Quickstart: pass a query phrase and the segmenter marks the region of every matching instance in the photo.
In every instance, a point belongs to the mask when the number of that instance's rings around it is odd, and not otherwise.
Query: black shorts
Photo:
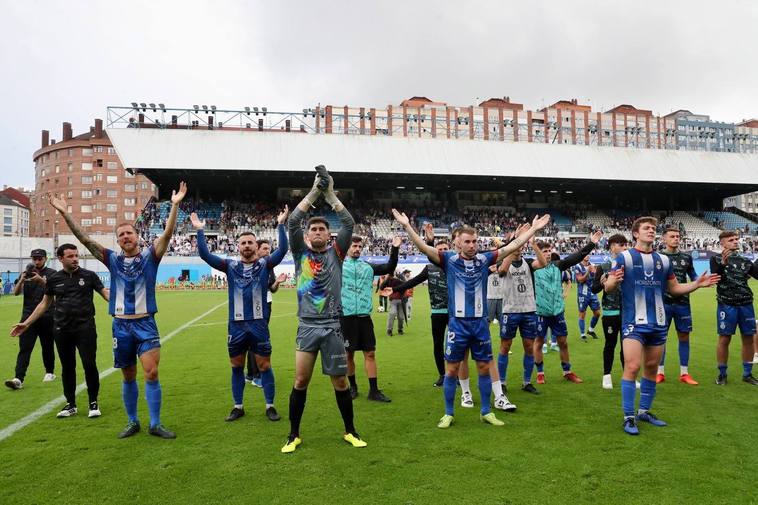
[[[345,341],[348,352],[363,351],[374,351],[376,347],[376,340],[373,323],[370,316],[342,316],[341,321],[342,334]]]

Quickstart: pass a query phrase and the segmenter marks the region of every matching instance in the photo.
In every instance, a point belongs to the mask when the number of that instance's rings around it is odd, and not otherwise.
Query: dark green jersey
[[[603,314],[608,315],[619,315],[621,308],[621,289],[617,289],[611,293],[603,292],[602,303]],[[603,276],[610,272],[612,265],[612,261],[607,261],[597,266],[597,270],[593,280],[592,291],[593,293],[597,293],[603,290],[601,281]]]
[[[410,289],[420,284],[426,280],[428,284],[430,303],[432,310],[447,310],[447,302],[448,298],[447,287],[447,279],[445,271],[437,265],[429,264],[415,277],[397,286],[393,287],[393,291],[400,292]]]
[[[723,304],[737,306],[752,304],[753,300],[753,295],[752,291],[748,285],[749,277],[753,277],[758,279],[758,259],[755,263],[736,253],[734,253],[727,258],[726,264],[723,264],[721,255],[711,256],[710,265],[711,272],[717,274],[721,275],[721,279],[717,285],[717,301]]]
[[[659,252],[667,256],[671,259],[673,272],[678,282],[682,284],[689,282],[689,280],[697,280],[697,275],[693,266],[693,261],[690,254],[683,252],[669,253],[664,250]],[[675,297],[664,291],[664,304],[689,305],[689,295],[687,294],[681,296]]]

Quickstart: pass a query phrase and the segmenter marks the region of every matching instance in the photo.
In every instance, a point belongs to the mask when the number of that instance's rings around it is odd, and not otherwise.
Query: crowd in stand
[[[389,254],[391,237],[375,235],[373,225],[379,220],[390,220],[393,206],[405,212],[418,230],[427,222],[431,222],[440,234],[463,224],[474,226],[482,237],[502,237],[522,224],[532,221],[534,210],[518,210],[508,207],[469,207],[456,214],[443,203],[423,200],[400,202],[354,201],[347,204],[356,222],[355,233],[364,237],[364,255],[383,256]],[[169,246],[168,255],[197,256],[197,243],[188,216],[195,210],[206,222],[209,249],[215,254],[237,255],[236,237],[242,230],[251,230],[259,236],[273,238],[272,248],[276,247],[275,233],[276,217],[285,202],[244,203],[234,199],[212,204],[196,199],[187,198],[181,203],[182,216]],[[146,241],[151,242],[155,237],[154,229],[161,229],[165,223],[160,203],[153,200],[143,209],[136,223],[139,232]],[[682,249],[714,250],[718,245],[717,238],[688,238],[684,224],[674,220],[671,214],[659,215],[659,234],[668,226],[678,226],[683,236]],[[558,253],[565,254],[575,250],[585,242],[585,237],[570,237],[560,233],[557,226],[552,225],[544,230],[540,237],[553,240]],[[608,227],[627,231],[637,216],[610,211]],[[587,209],[556,209],[571,219],[580,219]],[[400,250],[401,257],[419,254],[409,241],[404,241]],[[745,237],[742,242],[745,252],[758,250],[758,242]],[[573,228],[575,232],[584,234],[594,231],[591,223]],[[607,250],[607,235],[597,244],[599,253]],[[489,247],[489,239],[481,239],[481,248]],[[313,215],[323,213],[327,209],[314,209]],[[743,232],[750,232],[749,225]]]

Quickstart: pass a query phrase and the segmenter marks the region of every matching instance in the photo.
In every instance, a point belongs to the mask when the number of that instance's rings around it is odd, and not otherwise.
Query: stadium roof
[[[620,189],[619,183],[626,183],[624,190],[637,188],[653,199],[657,190],[666,195],[674,191],[680,198],[703,198],[713,202],[725,197],[758,189],[758,156],[746,154],[564,145],[520,142],[454,141],[337,134],[321,135],[271,132],[133,128],[112,128],[108,133],[125,167],[144,173],[162,189],[175,185],[179,178],[200,177],[208,184],[207,189],[221,181],[241,180],[248,171],[266,174],[263,184],[311,184],[314,165],[322,163],[345,180],[370,180],[368,187],[376,188],[376,181],[417,183],[444,188],[484,190],[505,186],[580,188],[593,184],[607,191]]]

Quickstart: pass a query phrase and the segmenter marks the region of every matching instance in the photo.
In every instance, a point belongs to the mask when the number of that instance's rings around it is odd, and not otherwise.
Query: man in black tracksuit
[[[97,336],[95,322],[95,310],[92,293],[97,292],[107,301],[110,293],[104,286],[96,273],[79,267],[77,247],[71,244],[62,244],[56,253],[63,269],[51,275],[47,280],[43,299],[28,318],[13,327],[11,335],[16,336],[27,330],[44,314],[54,301],[54,338],[61,364],[61,374],[64,393],[67,403],[56,416],[61,418],[73,416],[78,412],[76,405],[76,351],[80,355],[85,374],[89,400],[89,417],[97,417],[101,415],[97,401],[99,390],[99,375],[96,363]]]
[[[44,383],[54,380],[55,356],[53,333],[53,307],[51,306],[29,329],[19,336],[19,351],[16,359],[15,378],[5,381],[5,385],[13,390],[22,388],[30,360],[38,336],[42,350],[42,358],[46,373],[43,379]],[[43,297],[47,278],[56,273],[54,269],[46,267],[46,251],[42,249],[33,249],[31,253],[32,262],[16,281],[13,293],[16,297],[23,292],[23,307],[20,321],[24,320],[32,313]]]

